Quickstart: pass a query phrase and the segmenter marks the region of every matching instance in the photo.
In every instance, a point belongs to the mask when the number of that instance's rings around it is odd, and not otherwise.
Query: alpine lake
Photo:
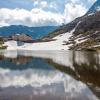
[[[100,52],[86,51],[35,51],[11,51],[4,50],[0,51],[0,100],[100,100]]]

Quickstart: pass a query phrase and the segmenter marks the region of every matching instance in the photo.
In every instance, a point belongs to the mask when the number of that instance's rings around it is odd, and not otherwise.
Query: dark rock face
[[[96,12],[96,13],[91,15],[87,15],[83,16],[79,24],[76,28],[73,34],[72,40],[74,41],[74,40],[79,38],[83,38],[83,40],[87,40],[81,43],[75,44],[74,44],[71,49],[76,49],[74,50],[81,49],[96,49],[94,50],[99,49],[100,49],[100,12]]]
[[[87,15],[82,18],[82,20],[80,20],[80,23],[77,27],[74,33],[74,34],[78,35],[79,34],[85,34],[94,33],[96,31],[100,31],[100,12],[98,12],[92,15],[87,16],[89,15]]]

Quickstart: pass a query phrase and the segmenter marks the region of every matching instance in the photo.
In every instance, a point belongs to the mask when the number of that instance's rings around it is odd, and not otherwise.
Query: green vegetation
[[[0,37],[0,49],[6,49],[8,47],[6,46],[2,45],[4,44],[4,41],[2,37]]]

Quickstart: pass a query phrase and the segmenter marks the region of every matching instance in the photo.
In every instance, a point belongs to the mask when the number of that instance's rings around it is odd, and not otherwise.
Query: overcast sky
[[[0,0],[0,26],[17,25],[34,26],[46,26],[57,25],[61,25],[63,23],[67,23],[71,21],[80,16],[84,15],[93,4],[96,0],[64,0]]]

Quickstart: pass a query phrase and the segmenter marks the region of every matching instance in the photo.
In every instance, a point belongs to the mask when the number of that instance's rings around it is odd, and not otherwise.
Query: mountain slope
[[[8,48],[6,49],[10,50],[12,49],[17,50],[15,49],[20,50],[66,50],[70,49],[75,50],[100,50],[100,19],[99,21],[100,16],[100,12],[96,12],[95,14],[90,15],[86,15],[76,19],[70,23],[66,25],[62,26],[53,32],[41,39],[43,40],[43,41],[35,43],[29,44],[25,43],[24,45],[19,47],[18,45],[17,47],[17,42],[14,42],[13,40],[13,47],[12,45],[12,41],[9,41],[4,44],[8,46]]]
[[[79,50],[84,49],[96,49],[94,50],[99,49],[100,51],[100,11],[97,10],[95,13],[93,9],[93,13],[90,7],[90,9],[91,13],[87,14],[86,14],[83,16],[76,19],[70,23],[61,27],[48,35],[41,39],[46,40],[51,39],[57,36],[64,36],[64,34],[70,34],[71,31],[74,30],[72,34],[69,38],[66,37],[65,41],[64,39],[62,44],[64,45],[68,45],[69,47],[69,49]],[[91,7],[97,8],[100,4],[100,1],[99,0]],[[98,6],[97,5],[98,3]]]
[[[33,39],[37,39],[42,37],[46,35],[50,32],[55,31],[53,30],[57,29],[57,26],[51,26],[37,27],[30,27],[19,25],[10,25],[12,26],[8,26],[2,27],[0,29],[0,36],[9,36],[16,33],[17,34],[19,34],[24,33],[29,35],[33,37]]]

